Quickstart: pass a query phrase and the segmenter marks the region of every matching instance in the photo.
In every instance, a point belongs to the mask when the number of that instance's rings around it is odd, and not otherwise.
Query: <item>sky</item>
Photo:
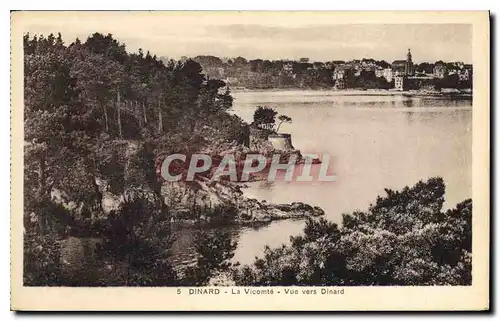
[[[24,31],[33,34],[45,34],[61,32],[65,42],[70,44],[77,36],[83,41],[93,32],[110,33],[119,41],[126,44],[128,51],[136,51],[140,48],[160,56],[177,59],[183,56],[210,55],[221,57],[235,57],[240,56],[250,59],[297,59],[306,57],[313,61],[347,60],[366,58],[390,61],[406,58],[407,49],[411,49],[414,62],[461,61],[469,64],[472,60],[472,26],[465,24],[350,24],[343,20],[339,23],[333,15],[321,14],[302,16],[290,12],[280,16],[270,14],[206,13],[200,12],[187,14],[179,12],[174,13],[92,12],[81,13],[61,12],[48,16],[40,11],[24,17]]]

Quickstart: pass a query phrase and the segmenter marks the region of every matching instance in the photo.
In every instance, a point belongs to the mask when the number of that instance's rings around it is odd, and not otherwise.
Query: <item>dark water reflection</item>
[[[235,241],[239,244],[241,239],[243,239],[243,244],[248,243],[248,236],[254,235],[258,235],[260,231],[268,229],[271,224],[260,225],[252,227],[231,226],[218,227],[202,226],[189,226],[172,224],[172,232],[174,239],[172,246],[172,252],[171,261],[174,266],[187,266],[195,263],[197,259],[196,248],[197,233],[205,233],[210,236],[214,236],[215,232],[220,229],[224,229],[231,236],[233,241]],[[232,262],[251,263],[254,257],[247,258],[246,255],[242,255],[245,251],[237,250]],[[300,221],[294,221],[300,224],[303,223]],[[266,244],[262,244],[263,249]]]

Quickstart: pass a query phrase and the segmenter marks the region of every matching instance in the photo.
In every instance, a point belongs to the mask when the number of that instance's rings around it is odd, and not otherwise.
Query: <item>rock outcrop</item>
[[[220,214],[229,214],[227,218],[233,223],[248,224],[269,222],[274,220],[294,218],[300,218],[323,215],[323,211],[319,208],[298,202],[290,204],[272,204],[245,197],[242,192],[243,184],[222,180],[213,180],[209,177],[197,176],[194,181],[162,182],[159,193],[155,192],[148,186],[143,169],[137,167],[140,149],[136,142],[119,145],[124,164],[123,179],[127,187],[122,191],[112,188],[110,180],[102,176],[95,176],[96,199],[91,210],[93,220],[104,218],[113,211],[119,211],[126,201],[138,197],[148,200],[158,210],[167,208],[172,221],[197,222],[210,222]],[[247,154],[259,154],[269,157],[276,153],[282,156],[282,161],[286,161],[290,155],[295,154],[300,162],[301,156],[299,149],[277,150],[266,137],[260,137],[251,139],[250,146],[254,149],[232,142],[217,141],[200,151],[209,155],[222,158],[227,154],[232,154],[237,162],[245,159]],[[74,201],[62,190],[54,189],[51,193],[51,198],[56,204],[60,204],[78,218],[84,208],[88,208],[89,204]]]
[[[241,185],[231,182],[222,181],[214,182],[207,180],[188,183],[184,182],[166,182],[162,187],[162,194],[165,203],[170,209],[173,214],[173,220],[189,220],[198,219],[202,221],[210,221],[209,217],[203,215],[203,210],[208,211],[220,208],[233,208],[237,214],[234,218],[235,223],[245,224],[264,223],[284,219],[300,218],[320,216],[324,214],[323,210],[318,207],[314,207],[300,202],[296,202],[289,204],[268,204],[267,202],[245,197],[241,189]],[[192,213],[198,211],[202,212],[201,216],[192,216]]]

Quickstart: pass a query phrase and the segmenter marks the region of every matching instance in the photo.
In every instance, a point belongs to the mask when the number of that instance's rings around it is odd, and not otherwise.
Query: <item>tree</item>
[[[203,65],[209,67],[214,66],[218,66],[222,65],[222,61],[220,58],[213,56],[197,56],[192,59],[197,62],[201,65]]]
[[[439,90],[443,88],[451,88],[458,89],[463,87],[458,75],[459,74],[450,74],[452,75],[447,75],[446,74],[444,78],[438,78],[434,79],[434,85],[435,89]]]
[[[109,35],[94,33],[83,43],[77,39],[67,47],[63,42],[61,35],[46,37],[26,34],[23,39],[24,49],[25,145],[24,218],[26,233],[25,259],[26,281],[42,285],[60,285],[64,282],[56,277],[60,273],[58,263],[58,241],[69,236],[103,238],[98,267],[104,268],[111,262],[112,271],[99,271],[110,275],[108,282],[98,279],[72,280],[73,283],[100,284],[159,285],[176,282],[167,261],[170,236],[168,232],[168,209],[159,200],[160,187],[154,161],[159,154],[182,150],[194,152],[210,143],[198,131],[210,127],[215,128],[214,140],[230,141],[241,139],[242,120],[226,112],[232,106],[232,97],[224,82],[205,78],[199,63],[192,60],[178,62],[171,60],[163,62],[149,52],[126,53],[125,46]],[[104,215],[103,200],[105,192],[127,201],[118,212]],[[138,193],[150,200],[155,199],[154,206],[130,196]]]
[[[29,232],[24,235],[23,240],[24,255],[23,259],[24,263],[23,282],[25,286],[49,286],[60,285],[61,277],[61,273],[60,244],[57,235],[53,234],[42,235],[33,232]]]
[[[128,56],[124,45],[119,43],[116,39],[113,39],[113,35],[109,33],[105,36],[99,33],[95,33],[89,37],[88,37],[84,45],[87,49],[94,53],[102,55],[120,63],[125,63],[128,58]]]
[[[445,188],[442,178],[432,178],[425,182],[419,182],[412,187],[407,187],[400,191],[386,190],[386,196],[378,198],[367,212],[356,212],[344,215],[341,229],[323,219],[307,221],[303,236],[293,237],[290,244],[275,249],[265,248],[263,257],[256,259],[253,265],[241,268],[236,272],[235,280],[238,285],[423,285],[471,285],[472,217],[472,200],[466,200],[451,210],[442,212]]]
[[[292,118],[291,118],[286,115],[280,115],[278,118],[279,122],[280,121],[276,130],[276,132],[278,132],[282,123],[290,123],[292,122]]]
[[[233,63],[233,65],[237,66],[238,67],[243,67],[247,65],[247,63],[248,63],[246,59],[240,56],[236,58],[235,59]]]
[[[145,196],[133,199],[128,199],[123,205],[121,211],[112,213],[105,223],[103,231],[103,241],[97,250],[102,261],[108,262],[115,273],[113,278],[107,278],[102,280],[103,285],[144,286],[164,286],[176,284],[176,276],[168,261],[170,247],[172,243],[169,222]]]
[[[233,237],[229,231],[225,230],[217,230],[213,233],[202,231],[198,232],[195,239],[195,245],[197,256],[197,261],[195,267],[189,268],[183,281],[184,284],[189,285],[194,285],[198,286],[205,285],[209,282],[210,278],[221,272],[228,272],[232,266],[231,260],[233,257],[237,244],[233,239]]]
[[[425,74],[433,74],[434,64],[425,62],[422,63],[417,65],[415,69],[416,69],[417,72]]]
[[[376,65],[379,66],[384,69],[389,68],[392,66],[387,62],[384,60],[380,60],[382,61],[378,61],[377,60]]]

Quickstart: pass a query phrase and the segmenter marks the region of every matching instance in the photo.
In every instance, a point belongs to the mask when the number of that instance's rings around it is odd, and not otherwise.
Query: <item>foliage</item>
[[[60,256],[60,244],[56,234],[49,234],[41,235],[37,233],[30,232],[24,234],[24,271],[23,273],[24,285],[29,286],[52,286],[60,284],[61,269]]]
[[[105,223],[102,236],[103,240],[97,250],[102,261],[107,263],[113,271],[114,278],[107,278],[102,280],[102,285],[145,286],[157,286],[174,285],[176,281],[175,275],[168,261],[170,247],[171,243],[169,222],[166,217],[156,211],[147,198],[128,199],[119,212],[112,213]]]
[[[263,129],[272,130],[275,124],[275,118],[278,112],[271,108],[263,106],[258,106],[254,113],[253,120],[253,124],[258,127]]]
[[[290,123],[292,122],[292,118],[286,115],[281,115],[278,117],[279,123],[277,127],[276,132],[278,132],[280,127],[282,123]]]
[[[294,88],[319,89],[332,88],[337,78],[335,74],[337,67],[346,70],[344,80],[347,88],[374,89],[388,89],[393,87],[384,77],[376,77],[375,70],[381,70],[391,68],[391,64],[386,61],[367,58],[344,61],[339,60],[309,63],[308,59],[295,60],[274,60],[256,59],[248,61],[241,57],[234,59],[223,59],[213,56],[198,56],[193,59],[201,64],[205,72],[211,78],[228,79],[232,86],[249,88],[249,89]],[[424,62],[414,65],[417,75],[426,75],[433,74],[434,66],[441,65],[447,70],[457,70],[464,71],[464,64],[460,62],[448,62],[438,61],[434,63]],[[448,87],[460,89],[472,87],[471,79],[457,83],[447,83],[459,87]]]
[[[109,280],[84,280],[93,284],[161,285],[175,282],[167,262],[170,237],[165,225],[167,221],[165,205],[158,205],[160,186],[154,163],[160,153],[189,151],[194,152],[211,143],[202,137],[206,127],[215,127],[216,139],[226,141],[244,141],[247,134],[241,118],[227,113],[232,105],[231,93],[223,81],[205,78],[199,63],[189,59],[182,61],[164,61],[141,49],[134,53],[128,53],[125,46],[108,34],[93,33],[83,42],[78,39],[68,45],[64,44],[61,35],[24,35],[25,159],[25,204],[24,219],[28,242],[25,248],[26,280],[35,284],[49,284],[56,281],[55,277],[43,276],[30,261],[40,255],[54,258],[53,263],[45,265],[49,274],[59,275],[55,250],[48,253],[34,251],[41,243],[45,250],[48,237],[63,239],[69,236],[104,238],[100,252],[99,268],[115,268]],[[121,210],[106,217],[102,209],[103,195],[109,193],[129,199]],[[53,197],[57,194],[60,198],[58,206]]]
[[[468,200],[458,204],[456,208],[442,212],[445,187],[442,178],[432,178],[425,182],[420,182],[411,188],[407,187],[400,191],[386,190],[387,197],[378,197],[375,204],[371,206],[367,212],[355,212],[344,216],[341,229],[323,219],[307,221],[303,236],[291,237],[291,244],[275,249],[265,248],[264,258],[258,258],[253,265],[241,268],[236,274],[236,282],[240,285],[471,285],[472,201]]]
[[[424,62],[414,66],[417,73],[428,74],[433,74],[434,64]]]
[[[212,233],[202,231],[197,234],[195,241],[195,248],[197,255],[197,261],[195,266],[188,269],[186,275],[183,279],[183,284],[190,285],[206,285],[213,276],[221,272],[228,272],[233,264],[230,262],[234,255],[237,244],[233,239],[233,235],[228,230],[217,230]]]
[[[286,115],[279,115],[278,118],[279,122],[275,130],[276,122],[277,111],[272,108],[267,107],[263,106],[258,106],[254,113],[252,125],[262,129],[277,133],[282,123],[292,123],[292,118]]]
[[[462,80],[460,79],[458,74],[453,74],[451,75],[447,75],[443,78],[436,78],[434,81],[434,85],[435,89],[440,90],[443,88],[452,88],[459,89],[472,88],[472,74],[468,80]]]
[[[359,76],[356,77],[350,87],[368,89],[389,89],[393,86],[383,77],[376,77],[375,72],[371,71],[366,71],[361,71]]]

